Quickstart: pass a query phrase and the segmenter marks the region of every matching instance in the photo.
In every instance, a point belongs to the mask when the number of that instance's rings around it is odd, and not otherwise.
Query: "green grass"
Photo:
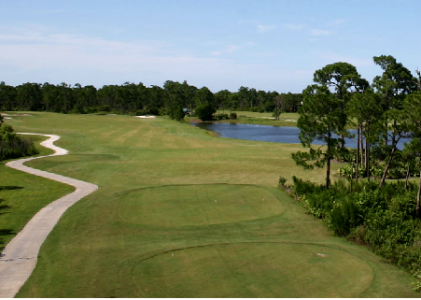
[[[73,187],[53,181],[30,175],[24,173],[5,166],[7,161],[0,162],[0,197],[1,201],[0,205],[0,249],[3,249],[7,243],[11,240],[40,209],[64,195],[73,191]],[[46,137],[36,136],[27,136],[24,138],[32,139],[36,145],[46,139]],[[53,151],[37,145],[40,155],[48,155],[53,153]]]
[[[263,112],[263,113],[256,112],[242,111],[235,111],[237,114],[237,120],[227,120],[217,121],[220,122],[238,123],[245,124],[268,125],[275,126],[296,126],[297,122],[299,116],[298,113],[282,113],[279,120],[275,120],[272,113]],[[186,117],[186,120],[189,121],[195,120],[198,118],[192,117]],[[225,113],[229,114],[231,112],[228,110],[223,111],[221,110],[216,113]]]
[[[32,113],[33,117],[23,117],[7,121],[17,130],[56,134],[63,136],[56,144],[70,150],[70,156],[46,158],[27,163],[31,166],[98,184],[99,190],[72,206],[64,215],[42,246],[38,262],[34,272],[19,293],[18,297],[418,297],[408,289],[413,279],[404,272],[384,262],[368,250],[333,236],[317,219],[305,214],[301,206],[276,187],[280,174],[290,180],[292,175],[318,182],[324,182],[323,170],[305,171],[297,167],[291,158],[291,153],[301,149],[301,145],[290,145],[218,138],[186,123],[182,124],[162,118],[144,120],[126,116],[69,115],[43,113]]]

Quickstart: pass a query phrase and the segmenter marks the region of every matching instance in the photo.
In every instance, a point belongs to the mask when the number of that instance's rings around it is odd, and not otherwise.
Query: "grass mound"
[[[367,264],[355,256],[333,248],[318,245],[300,244],[266,243],[247,243],[243,244],[215,245],[167,252],[146,260],[135,267],[133,273],[141,290],[141,297],[209,297],[214,298],[227,297],[231,298],[238,297],[244,298],[251,297],[354,297],[359,295],[370,286],[373,279],[373,271]]]
[[[146,188],[126,193],[119,201],[119,214],[122,220],[133,224],[170,227],[175,226],[196,226],[239,222],[269,217],[282,213],[284,207],[273,194],[266,190],[255,186],[237,185],[211,185],[173,186],[154,188]]]

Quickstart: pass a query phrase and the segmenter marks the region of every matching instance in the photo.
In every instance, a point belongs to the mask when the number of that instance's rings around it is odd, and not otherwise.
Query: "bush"
[[[334,159],[341,162],[354,162],[356,157],[356,149],[340,148],[339,150],[334,153]]]
[[[214,107],[210,104],[208,103],[204,103],[206,104],[202,104],[196,107],[195,112],[195,113],[199,119],[200,119],[203,121],[209,121],[213,120],[213,115],[216,111]]]
[[[144,114],[155,115],[160,115],[159,109],[156,107],[149,107],[151,108],[144,109]]]
[[[9,159],[38,154],[38,152],[31,141],[20,137],[15,134],[12,127],[9,125],[2,125],[0,128],[0,160]]]
[[[216,114],[215,117],[216,120],[225,120],[229,119],[229,118],[228,114],[222,113],[218,114]]]
[[[279,176],[278,187],[284,187],[287,180],[287,179],[281,176]]]
[[[358,205],[354,203],[353,199],[346,199],[346,200],[335,204],[333,208],[329,214],[329,225],[337,235],[344,236],[348,235],[352,229],[362,224],[363,222],[361,212]]]
[[[229,118],[232,119],[237,119],[237,114],[235,112],[231,112]]]
[[[185,115],[185,113],[180,105],[175,105],[170,109],[168,114],[170,118],[174,120],[181,121],[184,119]]]
[[[411,184],[406,190],[403,182],[387,183],[380,190],[376,181],[362,181],[355,185],[351,194],[345,181],[339,181],[332,185],[330,190],[326,190],[315,184],[293,177],[295,191],[302,201],[302,205],[306,208],[308,212],[319,218],[322,218],[337,235],[346,236],[357,244],[369,246],[375,252],[390,262],[403,268],[414,274],[420,274],[421,266],[421,220],[417,218],[415,213],[417,186]]]

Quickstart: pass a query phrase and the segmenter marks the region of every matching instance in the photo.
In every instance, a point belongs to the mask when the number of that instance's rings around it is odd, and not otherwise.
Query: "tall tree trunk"
[[[368,142],[367,135],[368,137],[368,131],[366,132],[365,145],[365,161],[366,177],[368,178],[370,177],[370,173],[369,156],[369,146],[370,146]]]
[[[409,158],[408,165],[406,175],[405,186],[405,190],[407,189],[408,185],[408,180],[410,171],[411,161]]]
[[[386,178],[387,172],[391,164],[395,150],[397,145],[395,144],[394,143],[392,150],[387,164],[384,170],[380,184],[379,183],[379,188],[381,188],[382,187],[384,183]]]
[[[330,188],[330,175],[331,161],[330,156],[327,160],[327,164],[326,179],[326,189],[329,190]]]
[[[357,144],[356,161],[356,181],[358,184],[359,172],[359,159],[360,145],[359,140],[360,142],[360,138],[361,130],[359,125],[358,128],[357,133],[358,131],[357,138]],[[352,171],[351,172],[352,174]]]
[[[328,134],[327,145],[327,154],[326,152],[327,158],[327,162],[326,179],[326,190],[329,190],[330,188],[330,178],[331,160],[331,147],[332,149],[331,142],[331,133],[329,130]]]
[[[362,168],[364,161],[364,154],[363,139],[363,135],[361,130],[360,141],[359,140],[360,145],[360,155],[361,159],[360,161],[360,165]]]
[[[420,216],[419,211],[420,207],[421,191],[421,169],[420,172],[420,178],[419,187],[417,195],[416,213],[416,215],[419,217]]]

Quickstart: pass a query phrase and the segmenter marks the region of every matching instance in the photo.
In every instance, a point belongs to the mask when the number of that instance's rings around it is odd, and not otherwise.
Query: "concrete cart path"
[[[26,162],[35,159],[52,156],[64,155],[68,154],[68,150],[53,145],[60,137],[56,135],[50,135],[31,133],[22,133],[20,134],[49,136],[49,139],[41,143],[41,145],[54,150],[55,154],[44,156],[31,158],[27,158],[9,162],[6,165],[12,168],[32,174],[74,186],[77,190],[51,203],[39,211],[9,243],[5,248],[0,257],[0,298],[13,298],[29,277],[35,267],[39,250],[42,244],[62,215],[69,207],[82,198],[90,194],[98,189],[97,185],[52,173],[31,168],[23,165]]]

